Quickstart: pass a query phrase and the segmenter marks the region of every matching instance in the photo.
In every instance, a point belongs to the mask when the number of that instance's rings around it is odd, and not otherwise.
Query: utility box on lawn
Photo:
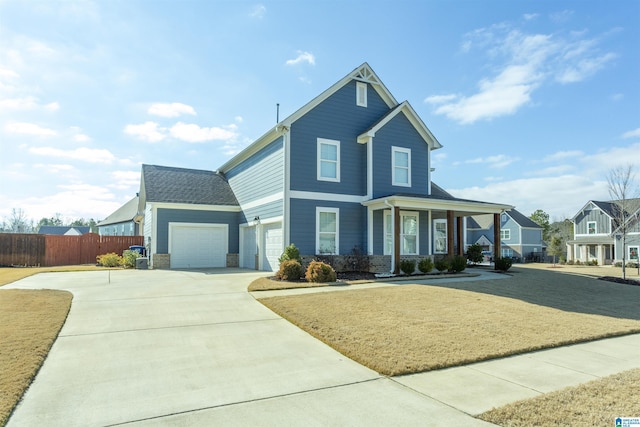
[[[148,269],[148,258],[144,257],[140,257],[136,259],[136,269]]]

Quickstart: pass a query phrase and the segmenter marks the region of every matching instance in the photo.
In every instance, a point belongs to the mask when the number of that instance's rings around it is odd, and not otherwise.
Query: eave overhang
[[[401,196],[393,195],[362,202],[362,205],[374,210],[387,209],[391,206],[396,206],[402,209],[432,210],[453,211],[456,216],[464,216],[488,214],[500,214],[515,207],[510,205],[468,200],[462,200],[440,199],[428,197]]]

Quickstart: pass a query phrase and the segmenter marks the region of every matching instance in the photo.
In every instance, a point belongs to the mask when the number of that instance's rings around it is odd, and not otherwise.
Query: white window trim
[[[340,182],[340,141],[318,138],[317,141],[317,180],[321,181]],[[321,166],[323,159],[321,157],[321,147],[323,144],[336,146],[337,155],[336,166],[336,178],[328,177],[323,177],[321,174]],[[323,160],[325,161],[329,162],[329,160]]]
[[[316,254],[321,254],[320,249],[320,213],[335,213],[336,217],[335,245],[335,252],[332,254],[323,253],[323,255],[335,255],[339,254],[339,222],[339,208],[320,207],[316,207]]]
[[[445,219],[437,219],[433,220],[433,235],[434,249],[434,253],[442,254],[448,252],[448,233],[447,220]],[[436,246],[436,242],[437,236],[436,237],[437,228],[437,224],[438,224],[441,223],[445,224],[445,233],[444,250],[440,251],[438,250]]]
[[[500,232],[501,236],[501,240],[510,240],[510,229],[501,229]]]
[[[400,247],[401,255],[418,255],[420,252],[420,229],[419,225],[420,221],[420,216],[418,211],[400,211],[400,242],[401,246]],[[413,216],[417,217],[416,230],[416,253],[404,253],[404,245],[402,245],[402,239],[404,235],[402,232],[403,218],[407,216]],[[385,209],[383,219],[383,255],[393,255],[388,250],[389,239],[393,240],[393,226],[391,226],[392,233],[390,237],[387,231],[387,227],[390,221],[393,221],[393,212]],[[389,247],[393,248],[393,242]]]
[[[587,221],[587,225],[586,234],[589,235],[593,235],[598,234],[597,221]],[[589,233],[589,224],[593,224],[592,223],[594,224],[594,233]]]
[[[367,94],[368,90],[367,88],[367,84],[363,82],[356,82],[356,105],[359,106],[363,107],[367,107]],[[361,101],[361,92],[363,96]]]
[[[391,166],[392,170],[392,185],[397,186],[407,187],[411,187],[411,149],[400,147],[392,146]],[[408,167],[407,176],[408,182],[406,183],[397,182],[396,175],[395,154],[399,152],[408,154]]]
[[[513,257],[513,249],[509,248],[501,248],[501,257]]]

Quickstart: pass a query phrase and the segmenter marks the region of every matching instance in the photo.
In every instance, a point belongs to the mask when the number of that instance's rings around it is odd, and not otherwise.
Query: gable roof
[[[227,181],[221,174],[210,171],[151,165],[144,164],[142,168],[141,190],[140,197],[140,205],[149,202],[180,203],[188,204],[238,206],[238,202]]]
[[[130,200],[111,214],[97,224],[99,226],[103,226],[107,225],[120,223],[133,221],[138,211],[138,204],[139,198],[136,196]]]
[[[541,229],[542,227],[534,221],[528,217],[524,215],[515,209],[510,210],[505,213],[510,216],[516,223],[522,227],[527,228],[532,228]]]
[[[38,230],[38,234],[57,235],[65,235],[69,233],[72,235],[79,235],[86,234],[90,232],[90,226],[41,226]]]
[[[395,107],[383,116],[368,129],[358,136],[357,141],[360,143],[368,143],[375,135],[377,131],[383,127],[392,119],[402,112],[404,114],[421,136],[428,144],[432,150],[443,147],[427,127],[411,106],[408,101],[404,101]]]
[[[571,219],[573,223],[579,214],[585,211],[590,204],[601,210],[612,219],[616,220],[616,209],[618,200],[607,201],[603,201],[589,200]],[[640,209],[640,199],[637,198],[625,199],[629,206],[633,207],[638,206],[638,209]],[[630,216],[637,212],[627,212]]]
[[[344,86],[353,80],[364,82],[370,84],[389,108],[400,107],[402,112],[408,107],[412,112],[415,117],[411,118],[407,116],[421,134],[430,135],[430,140],[435,141],[434,148],[440,148],[441,146],[426,127],[422,121],[409,105],[398,104],[398,102],[382,82],[369,65],[365,62],[306,104],[289,116],[284,119],[223,165],[218,170],[223,173],[226,172],[236,165],[250,157],[262,148],[278,137],[282,135],[290,128],[292,123],[299,119],[328,98]]]

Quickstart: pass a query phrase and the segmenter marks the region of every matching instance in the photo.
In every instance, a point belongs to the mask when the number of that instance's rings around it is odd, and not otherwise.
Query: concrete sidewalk
[[[126,424],[143,425],[444,425],[489,425],[470,416],[496,406],[640,366],[640,335],[610,339],[422,374],[386,378],[345,357],[268,310],[245,291],[249,282],[265,274],[241,270],[183,271],[121,270],[108,272],[54,273],[35,275],[3,288],[44,288],[69,290],[75,295],[69,317],[36,378],[10,420],[8,426],[100,426]]]

